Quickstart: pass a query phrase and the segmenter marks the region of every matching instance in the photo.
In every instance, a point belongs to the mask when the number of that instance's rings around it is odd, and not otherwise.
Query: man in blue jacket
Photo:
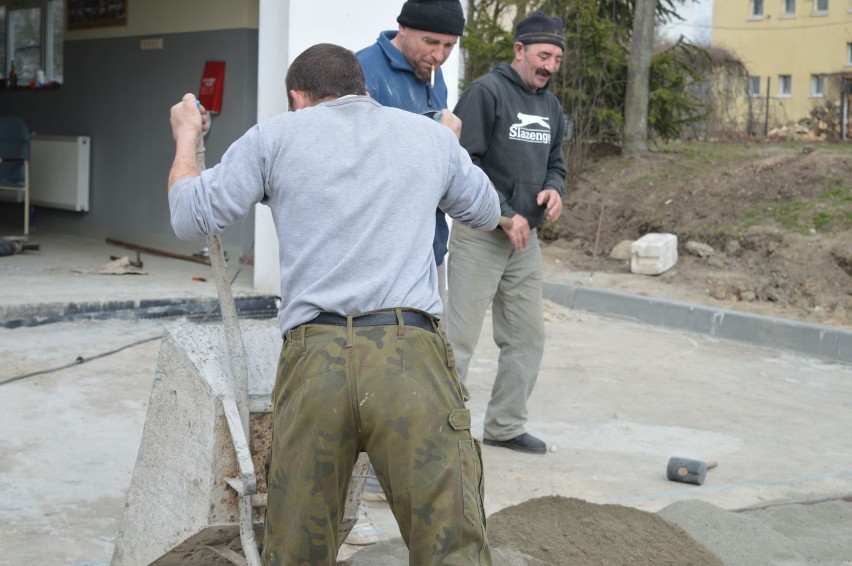
[[[455,224],[449,246],[449,299],[446,311],[448,335],[454,350],[457,369],[464,383],[488,305],[492,303],[493,337],[500,350],[497,373],[484,421],[484,443],[529,453],[545,454],[547,444],[524,430],[528,417],[527,402],[538,375],[544,344],[541,255],[536,230],[546,220],[556,220],[562,212],[562,196],[566,170],[562,149],[565,126],[564,113],[556,96],[548,90],[550,79],[559,69],[565,44],[562,21],[537,11],[516,26],[513,62],[499,64],[493,71],[475,80],[463,93],[454,111],[462,121],[460,143],[491,180],[501,197],[501,214],[514,220],[510,228],[478,233]]]
[[[397,20],[399,29],[380,32],[377,42],[355,53],[364,70],[367,93],[381,104],[432,117],[448,126],[453,117],[447,106],[448,90],[441,67],[450,55],[464,29],[464,14],[459,0],[409,0],[404,3]],[[435,233],[433,243],[433,251],[437,268],[439,295],[446,311],[447,302],[445,257],[447,252],[449,229],[444,212],[437,208],[435,219]],[[346,542],[352,544],[370,544],[378,541],[377,530],[369,520],[363,507],[359,507],[358,521]],[[364,498],[379,495],[374,470],[370,466]]]
[[[463,31],[465,20],[460,0],[409,0],[404,3],[397,19],[399,30],[382,31],[374,44],[355,53],[363,66],[368,94],[383,105],[432,116],[446,124],[451,115],[447,107],[448,90],[441,67],[450,55]],[[433,249],[438,272],[440,297],[445,304],[447,297],[444,282],[444,258],[447,252],[448,227],[445,215],[439,208],[436,212],[436,227]]]

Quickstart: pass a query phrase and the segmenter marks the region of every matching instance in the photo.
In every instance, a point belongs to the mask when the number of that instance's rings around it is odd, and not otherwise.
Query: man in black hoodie
[[[452,227],[448,255],[449,296],[447,312],[447,333],[454,350],[457,369],[464,383],[488,305],[492,303],[493,337],[500,350],[497,373],[484,421],[484,444],[544,455],[547,444],[524,430],[528,417],[527,402],[538,375],[544,344],[541,255],[535,228],[560,217],[566,171],[562,149],[565,126],[564,113],[556,96],[548,90],[549,81],[561,64],[565,43],[562,20],[536,11],[516,26],[513,62],[499,64],[494,70],[474,81],[462,94],[453,112],[463,121],[460,143],[487,174],[501,196],[501,214],[514,220],[510,228],[481,233],[456,224]]]

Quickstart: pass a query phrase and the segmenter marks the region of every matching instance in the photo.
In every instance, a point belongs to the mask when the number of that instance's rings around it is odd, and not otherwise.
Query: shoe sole
[[[547,450],[546,447],[540,450],[527,448],[514,444],[504,443],[506,442],[487,439],[483,439],[483,443],[490,446],[502,447],[521,452],[533,454],[546,454]]]

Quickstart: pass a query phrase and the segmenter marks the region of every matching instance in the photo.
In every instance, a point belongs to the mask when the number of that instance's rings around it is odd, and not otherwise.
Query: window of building
[[[64,4],[63,0],[0,0],[0,73],[4,78],[9,77],[13,63],[17,74],[19,88],[37,80],[43,74],[45,82],[63,82],[63,38]]]
[[[758,76],[749,76],[748,81],[748,93],[750,97],[760,97],[760,88],[761,78]]]
[[[796,12],[796,0],[783,0],[783,16],[794,16]]]
[[[816,75],[811,75],[811,97],[815,97],[822,98],[825,96],[825,81],[824,77]]]
[[[762,18],[764,15],[764,0],[751,0],[751,18]]]
[[[847,60],[846,65],[852,65],[852,43],[847,43]]]
[[[815,0],[814,5],[814,11],[817,13],[824,13],[828,12],[828,6],[829,0]]]
[[[790,97],[792,94],[792,79],[791,75],[779,75],[779,97]]]

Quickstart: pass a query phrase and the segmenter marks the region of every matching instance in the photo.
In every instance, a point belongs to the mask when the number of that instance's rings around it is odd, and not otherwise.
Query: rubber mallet
[[[668,462],[667,469],[667,478],[672,481],[701,485],[703,484],[708,470],[715,467],[719,464],[714,461],[704,462],[704,461],[675,457],[671,457]]]

